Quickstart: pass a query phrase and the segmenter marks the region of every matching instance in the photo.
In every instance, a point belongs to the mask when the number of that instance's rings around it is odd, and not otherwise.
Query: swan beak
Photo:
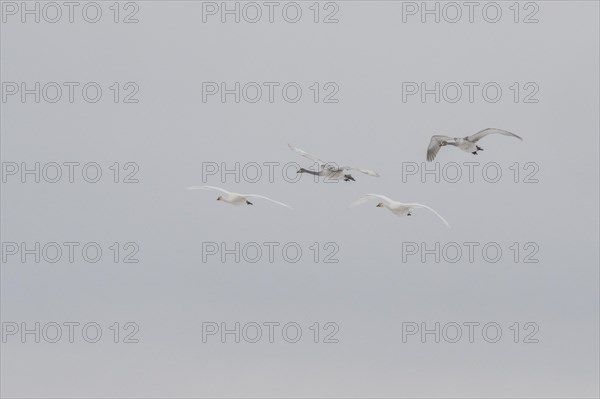
[[[217,199],[217,201],[221,200],[222,198],[222,196],[219,196]]]
[[[382,207],[383,205],[384,204],[380,203],[375,206],[377,207]]]

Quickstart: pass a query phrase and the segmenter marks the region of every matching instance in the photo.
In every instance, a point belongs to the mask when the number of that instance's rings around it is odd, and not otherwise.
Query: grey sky
[[[313,23],[312,2],[299,2],[304,13],[300,22],[221,23],[215,16],[202,23],[202,2],[138,2],[137,24],[113,23],[110,2],[104,2],[101,22],[22,23],[12,15],[1,27],[1,82],[98,82],[104,93],[100,102],[21,103],[15,95],[2,104],[2,162],[98,162],[104,174],[100,182],[22,183],[13,175],[2,186],[2,242],[98,242],[104,251],[101,262],[22,263],[16,255],[1,266],[2,322],[98,322],[104,331],[100,342],[21,343],[18,335],[2,343],[2,395],[9,397],[323,397],[357,396],[396,397],[593,397],[598,395],[598,263],[599,31],[597,2],[538,1],[537,23],[513,23],[510,2],[500,2],[504,17],[494,25],[477,16],[475,23],[421,23],[417,15],[402,23],[402,2],[337,1],[339,24]],[[292,184],[277,176],[274,182],[222,182],[214,175],[206,183],[234,191],[260,193],[293,205],[293,211],[256,200],[254,207],[233,207],[215,201],[217,193],[185,190],[186,186],[202,184],[202,162],[310,164],[287,148],[288,142],[328,160],[379,171],[380,179],[356,173],[356,182],[316,185],[309,177]],[[476,157],[453,148],[442,149],[436,159],[441,167],[451,162],[499,163],[504,177],[497,183],[488,183],[478,174],[474,183],[402,179],[403,162],[422,166],[431,134],[464,137],[490,126],[517,132],[525,141],[498,136],[482,139],[483,152]],[[217,335],[202,343],[202,323],[299,322],[304,336],[294,345],[277,338],[275,343],[221,343]],[[273,103],[220,102],[218,95],[202,101],[202,82],[297,82],[304,91],[299,102],[290,104],[278,96]],[[421,342],[417,335],[402,343],[402,323],[469,322],[498,322],[504,334],[494,345],[477,336],[474,343]],[[217,255],[202,263],[202,242],[228,243],[296,242],[304,250],[300,262],[274,261],[222,263]],[[474,102],[421,102],[416,95],[403,102],[402,83],[495,82],[504,90],[498,103],[485,102],[478,90]],[[418,255],[402,261],[403,243],[498,243],[504,253],[497,263],[486,262],[479,254],[474,262],[421,261]],[[451,231],[425,210],[400,219],[371,203],[349,210],[348,204],[368,192],[432,206],[452,224]],[[114,263],[109,248],[114,243],[137,242],[139,263]],[[112,183],[114,162],[125,163],[139,164],[138,184]],[[137,83],[139,103],[113,103],[111,83]],[[112,343],[111,324],[138,323],[137,344]],[[313,343],[311,324],[337,323],[339,344]],[[539,344],[513,343],[511,324],[537,323]],[[330,81],[339,86],[338,103],[314,103],[310,86],[317,81],[321,88]],[[536,243],[538,263],[514,263],[510,245]],[[513,102],[512,84],[535,83],[538,103]],[[336,243],[338,263],[315,263],[310,246],[317,242],[323,258],[326,242]],[[523,183],[524,163],[538,165],[537,183]],[[517,161],[522,173],[515,184],[510,166]]]

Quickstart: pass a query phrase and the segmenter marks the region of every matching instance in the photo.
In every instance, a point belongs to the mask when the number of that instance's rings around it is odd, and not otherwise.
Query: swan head
[[[223,199],[222,196],[218,196],[217,198],[217,202],[218,201]]]
[[[382,202],[381,202],[377,204],[376,207],[384,207],[384,203]]]

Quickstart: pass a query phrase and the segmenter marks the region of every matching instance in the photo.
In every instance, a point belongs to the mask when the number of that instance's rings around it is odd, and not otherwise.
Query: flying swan
[[[370,170],[346,166],[340,167],[332,163],[326,162],[298,148],[288,144],[288,147],[293,151],[304,157],[309,159],[316,163],[320,166],[320,170],[318,172],[302,168],[296,173],[305,173],[328,178],[332,180],[339,180],[343,179],[344,181],[355,180],[349,171],[356,170],[373,177],[379,177],[379,174]]]
[[[241,194],[228,191],[218,187],[210,186],[191,186],[189,187],[185,187],[189,190],[214,190],[222,192],[225,195],[219,195],[217,198],[218,201],[223,201],[230,204],[238,206],[243,204],[250,205],[254,204],[247,199],[251,198],[258,198],[267,200],[279,205],[292,209],[289,205],[283,203],[272,199],[262,195],[254,194]]]
[[[439,218],[440,218],[445,225],[450,228],[449,223],[438,213],[433,209],[425,205],[414,203],[401,203],[393,200],[385,196],[377,194],[366,194],[364,197],[351,204],[350,207],[354,207],[360,205],[373,199],[379,199],[383,202],[379,202],[376,207],[381,207],[386,208],[393,213],[398,216],[411,216],[412,209],[419,208],[423,208],[427,209],[433,213]]]
[[[432,136],[427,151],[427,161],[433,161],[441,147],[448,145],[456,146],[462,150],[477,155],[477,151],[483,151],[483,149],[477,145],[478,141],[491,134],[500,134],[517,138],[522,141],[522,138],[515,134],[504,130],[492,128],[488,128],[469,136],[462,138],[453,138],[441,135],[436,135]]]

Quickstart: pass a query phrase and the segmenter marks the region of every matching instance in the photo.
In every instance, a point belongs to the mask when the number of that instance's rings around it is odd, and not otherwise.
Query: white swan
[[[439,218],[440,218],[447,227],[450,228],[449,223],[438,213],[433,209],[427,206],[422,204],[412,203],[402,203],[393,200],[385,196],[377,194],[366,194],[364,197],[351,204],[350,207],[354,207],[362,204],[372,199],[378,198],[384,202],[379,202],[376,207],[381,207],[386,208],[396,215],[399,216],[411,216],[411,213],[414,208],[423,208],[427,209],[433,213]]]
[[[477,155],[477,151],[483,151],[483,148],[479,147],[476,143],[483,138],[491,134],[501,134],[507,136],[514,137],[522,140],[522,138],[515,134],[504,130],[492,128],[488,128],[469,136],[462,138],[452,138],[448,136],[438,135],[432,136],[427,151],[427,160],[432,162],[442,146],[450,145],[455,146],[462,150]]]
[[[379,174],[371,170],[346,166],[340,167],[332,163],[325,162],[314,156],[309,154],[303,150],[288,144],[288,147],[293,151],[311,160],[319,165],[320,169],[318,172],[305,169],[306,168],[302,168],[296,173],[307,173],[328,178],[332,180],[339,180],[343,179],[344,181],[355,180],[349,172],[353,170],[356,170],[373,177],[379,177]]]
[[[194,190],[198,189],[203,190],[215,190],[221,192],[225,194],[217,197],[217,200],[223,201],[230,204],[238,206],[243,204],[250,205],[254,204],[247,199],[250,198],[258,198],[267,200],[279,205],[292,209],[289,205],[283,203],[272,199],[262,195],[254,194],[241,194],[228,191],[218,187],[212,186],[191,186],[189,187],[185,187],[189,190]]]

